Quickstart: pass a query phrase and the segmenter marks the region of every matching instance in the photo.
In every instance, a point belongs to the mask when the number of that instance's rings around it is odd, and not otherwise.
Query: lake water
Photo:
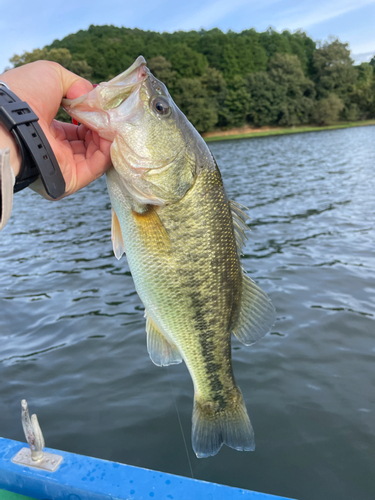
[[[277,310],[277,323],[265,338],[249,348],[233,339],[233,365],[255,431],[256,451],[239,453],[224,446],[216,457],[197,460],[190,445],[193,386],[184,364],[164,368],[154,367],[147,354],[143,306],[134,289],[126,259],[116,260],[112,252],[110,233],[110,206],[104,178],[64,201],[51,204],[28,190],[16,195],[11,221],[0,235],[0,436],[23,441],[20,417],[20,400],[26,398],[32,411],[38,415],[47,446],[190,477],[187,450],[195,478],[306,500],[374,500],[375,494],[375,126],[210,144],[223,175],[229,197],[249,207],[251,231],[242,263],[252,278],[269,294]],[[186,452],[176,410],[177,406],[187,443]]]

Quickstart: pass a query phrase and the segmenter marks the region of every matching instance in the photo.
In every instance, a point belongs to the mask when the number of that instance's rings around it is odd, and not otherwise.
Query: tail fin
[[[215,455],[220,449],[223,444],[240,451],[251,451],[255,450],[254,434],[243,399],[241,391],[237,387],[236,392],[236,397],[223,409],[218,408],[216,403],[202,401],[195,398],[192,422],[192,446],[198,458],[203,458]]]

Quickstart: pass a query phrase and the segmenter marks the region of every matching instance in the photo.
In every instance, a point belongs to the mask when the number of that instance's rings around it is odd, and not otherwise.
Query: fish
[[[232,332],[244,345],[250,345],[262,338],[271,328],[275,321],[275,309],[267,295],[246,274],[240,261],[247,229],[245,207],[228,199],[221,174],[214,158],[205,141],[175,104],[165,85],[151,74],[143,57],[139,56],[130,68],[108,82],[103,82],[89,93],[74,100],[63,99],[62,106],[74,118],[112,142],[110,154],[113,166],[107,173],[107,185],[112,207],[112,238],[114,254],[119,259],[126,254],[136,290],[145,308],[148,354],[155,365],[164,366],[185,362],[193,382],[194,398],[192,421],[192,446],[197,458],[213,456],[225,445],[238,451],[251,451],[255,449],[254,434],[241,391],[235,380],[231,356],[231,342]]]

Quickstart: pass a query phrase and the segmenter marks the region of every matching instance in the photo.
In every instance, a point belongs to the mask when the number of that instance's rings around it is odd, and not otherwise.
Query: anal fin
[[[145,313],[146,321],[147,343],[147,349],[153,363],[158,366],[167,366],[171,364],[177,364],[181,362],[182,358],[176,346],[170,343],[160,331],[146,311]]]
[[[245,273],[243,276],[243,284],[240,315],[234,328],[233,332],[238,339],[245,345],[250,345],[261,339],[271,328],[275,322],[276,317],[276,313],[273,305],[266,293],[257,286]]]

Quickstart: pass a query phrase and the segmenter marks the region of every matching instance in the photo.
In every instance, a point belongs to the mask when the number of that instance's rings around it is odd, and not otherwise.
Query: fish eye
[[[153,100],[152,105],[153,109],[160,115],[165,116],[170,114],[171,108],[167,99],[162,97],[157,97]]]

